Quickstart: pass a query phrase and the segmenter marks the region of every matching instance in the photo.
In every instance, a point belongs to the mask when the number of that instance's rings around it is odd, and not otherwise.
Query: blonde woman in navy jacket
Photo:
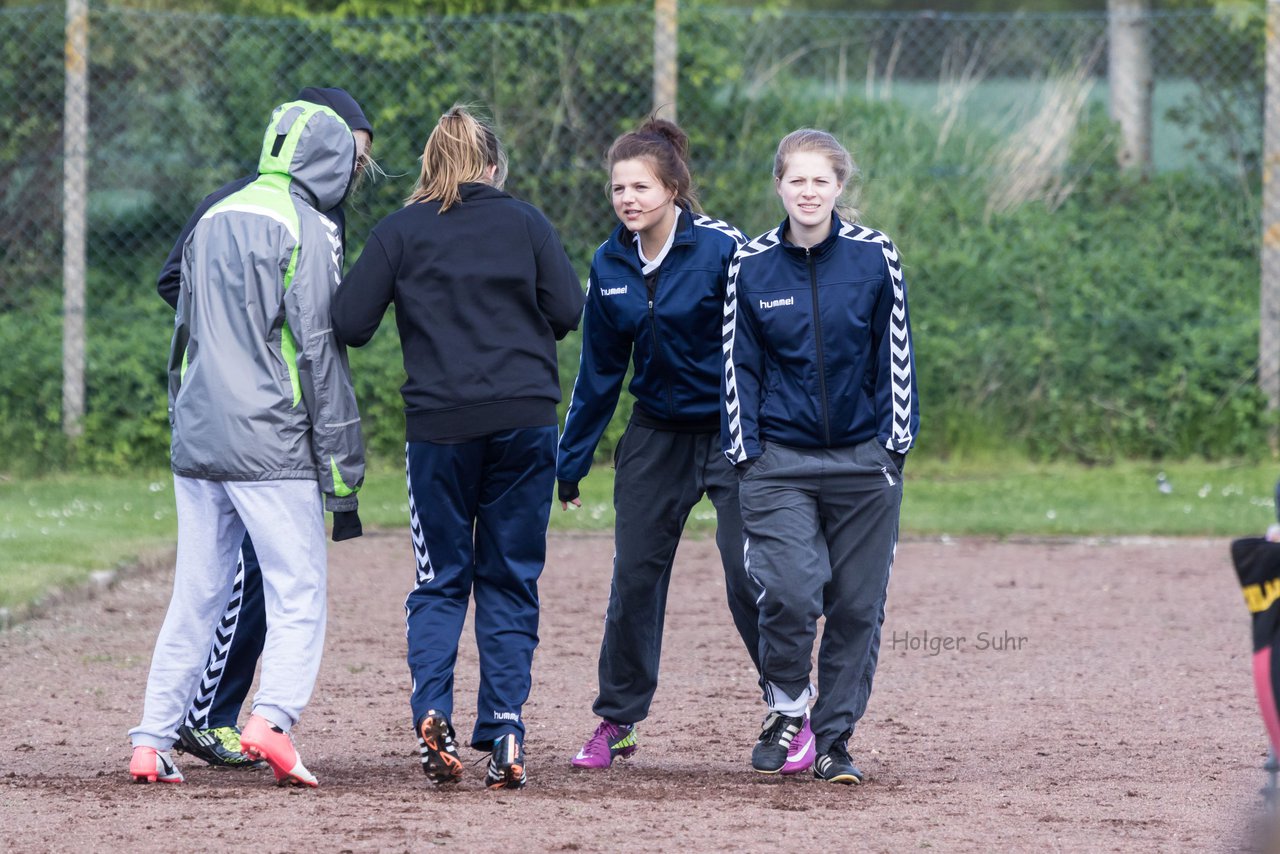
[[[592,710],[602,720],[571,763],[578,768],[604,768],[637,750],[636,724],[647,716],[656,689],[667,593],[675,551],[690,511],[705,493],[717,509],[717,543],[722,558],[731,615],[754,663],[757,652],[755,588],[744,570],[736,474],[719,450],[719,389],[722,313],[729,262],[745,238],[733,226],[700,214],[687,163],[688,137],[673,123],[652,119],[613,142],[608,155],[611,201],[620,223],[594,255],[584,320],[581,363],[559,448],[557,466],[561,506],[580,505],[578,482],[588,474],[597,444],[614,411],[629,364],[635,369],[629,388],[635,400],[631,420],[616,450],[614,567],[599,663],[599,693]],[[795,771],[807,767],[799,744]]]
[[[761,773],[779,773],[803,728],[812,696],[811,661],[818,617],[825,617],[811,725],[816,741],[815,778],[852,785],[863,778],[845,746],[866,708],[876,664],[888,582],[897,541],[904,461],[918,430],[918,402],[904,281],[897,249],[886,236],[837,213],[838,201],[855,171],[850,155],[831,134],[804,128],[782,139],[774,160],[775,185],[788,216],[777,228],[749,242],[737,253],[725,303],[724,451],[741,473],[740,498],[750,574],[762,587],[759,603],[761,685],[769,711],[752,754],[752,766]]]

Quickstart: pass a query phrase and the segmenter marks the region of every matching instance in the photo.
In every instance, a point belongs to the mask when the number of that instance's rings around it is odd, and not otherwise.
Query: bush
[[[1257,174],[1248,191],[1199,173],[1164,173],[1143,181],[1106,168],[1109,125],[1090,115],[1066,175],[1078,183],[1055,209],[1036,201],[988,216],[987,193],[993,169],[978,167],[1000,141],[978,129],[957,126],[942,138],[938,118],[897,104],[863,101],[801,86],[775,86],[763,94],[738,89],[726,72],[727,86],[695,91],[682,106],[692,137],[692,159],[708,212],[757,235],[783,217],[770,177],[771,155],[781,135],[801,125],[827,126],[849,145],[865,172],[862,221],[888,232],[902,252],[908,284],[922,405],[921,449],[936,455],[997,452],[1103,463],[1121,457],[1251,456],[1262,453],[1270,420],[1255,384],[1257,353],[1258,209]],[[88,405],[83,442],[69,449],[60,436],[60,297],[38,286],[33,310],[0,314],[0,344],[10,356],[0,384],[0,438],[12,449],[10,468],[77,463],[100,469],[163,464],[167,456],[164,369],[171,324],[150,280],[168,245],[127,247],[135,254],[96,267],[90,285]],[[351,357],[370,453],[397,458],[403,453],[402,363],[392,315],[378,337]],[[402,197],[412,176],[358,201],[349,236],[353,261],[366,229]],[[602,197],[599,211],[577,211],[574,230],[595,235],[570,248],[585,275],[588,254],[615,224]],[[546,166],[578,185],[603,182],[601,167],[549,158]],[[576,333],[561,344],[561,381],[566,404],[576,373],[580,340]],[[597,453],[608,459],[631,411],[626,393]],[[512,163],[538,164],[537,139],[513,140]]]

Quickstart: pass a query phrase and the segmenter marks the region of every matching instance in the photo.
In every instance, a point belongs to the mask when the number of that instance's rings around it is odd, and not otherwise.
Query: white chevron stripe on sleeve
[[[726,387],[725,402],[730,443],[726,455],[730,461],[736,463],[745,460],[746,454],[743,441],[741,423],[741,406],[733,358],[737,316],[737,281],[742,259],[759,254],[779,244],[780,240],[777,227],[769,232],[745,243],[734,256],[730,263],[722,330],[723,367]]]
[[[911,345],[906,319],[905,290],[899,254],[891,240],[881,232],[859,225],[848,223],[842,227],[840,234],[843,238],[879,244],[889,272],[893,288],[894,304],[890,313],[889,333],[892,362],[891,385],[893,408],[892,436],[887,446],[889,450],[904,453],[911,447],[914,437],[911,431],[911,414],[913,401],[912,380]]]

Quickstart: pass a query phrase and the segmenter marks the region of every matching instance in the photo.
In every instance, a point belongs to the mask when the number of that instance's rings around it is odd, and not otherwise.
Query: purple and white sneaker
[[[793,775],[809,769],[814,763],[816,756],[815,738],[810,725],[809,715],[806,710],[803,721],[803,726],[790,743],[786,761],[778,773],[782,775]]]
[[[608,720],[602,720],[591,737],[572,760],[572,766],[580,768],[601,769],[610,767],[615,758],[627,758],[637,750],[637,733],[634,725],[617,724]]]

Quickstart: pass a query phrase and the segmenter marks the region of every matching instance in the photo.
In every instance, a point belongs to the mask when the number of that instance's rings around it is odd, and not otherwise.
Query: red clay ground
[[[473,766],[457,791],[430,790],[418,767],[408,716],[402,602],[414,573],[408,534],[384,533],[332,547],[329,642],[313,702],[295,733],[302,754],[322,783],[318,791],[276,790],[266,773],[216,771],[179,755],[188,782],[181,786],[130,785],[126,731],[138,718],[150,651],[168,596],[168,571],[135,574],[95,601],[58,610],[0,636],[0,850],[9,851],[509,851],[1030,851],[1204,851],[1236,848],[1258,803],[1266,741],[1251,689],[1248,620],[1223,541],[1089,543],[904,542],[891,585],[881,664],[870,708],[850,747],[870,779],[857,788],[758,777],[747,763],[762,712],[749,663],[730,624],[712,541],[686,541],[676,562],[660,687],[636,757],[604,773],[574,771],[567,762],[591,730],[596,658],[609,579],[611,539],[592,536],[554,537],[542,586],[543,623],[527,717],[531,783],[525,791],[493,793],[482,788],[483,764]],[[474,704],[476,658],[468,627],[458,668],[458,725],[467,733]],[[926,634],[933,639],[966,638],[959,649],[908,649]],[[1025,639],[984,650],[981,636]]]

